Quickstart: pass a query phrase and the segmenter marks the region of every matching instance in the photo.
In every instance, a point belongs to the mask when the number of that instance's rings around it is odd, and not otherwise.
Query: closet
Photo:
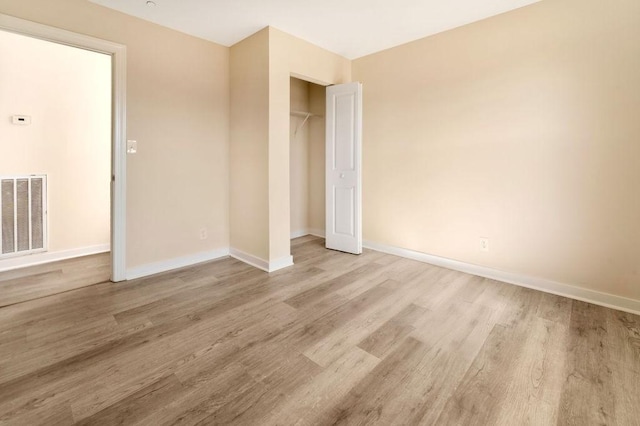
[[[290,204],[291,208],[290,217],[291,239],[308,234],[324,235],[325,223],[325,111],[325,87],[291,77],[290,82]]]

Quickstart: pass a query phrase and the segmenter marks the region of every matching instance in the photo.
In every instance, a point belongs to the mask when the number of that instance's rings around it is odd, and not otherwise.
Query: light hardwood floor
[[[8,271],[0,272],[0,307],[35,299],[103,282],[108,281],[111,275],[111,263],[110,252],[76,258]]]
[[[295,266],[269,275],[230,258],[122,284],[104,283],[0,308],[0,424],[38,425],[71,424],[150,424],[327,425],[331,424],[520,425],[640,425],[640,317],[371,251],[356,256],[325,250],[321,238],[305,237],[292,241]]]

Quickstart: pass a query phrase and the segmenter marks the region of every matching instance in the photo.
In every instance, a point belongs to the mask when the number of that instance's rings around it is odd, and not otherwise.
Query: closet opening
[[[326,98],[325,87],[293,77],[290,77],[290,225],[292,244],[295,244],[295,239],[309,235],[324,237],[325,227],[325,108]]]

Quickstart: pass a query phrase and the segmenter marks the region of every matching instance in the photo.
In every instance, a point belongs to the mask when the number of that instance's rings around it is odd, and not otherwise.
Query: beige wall
[[[269,261],[280,260],[290,255],[289,152],[289,103],[290,77],[294,76],[305,80],[324,85],[342,83],[351,81],[351,64],[349,60],[273,28],[269,28],[269,191]]]
[[[640,270],[638,242],[640,238],[640,121],[637,116],[640,107],[640,1],[619,0],[614,3],[597,0],[543,1],[506,14],[356,60],[353,64],[353,78],[364,83],[363,213],[364,239],[535,277],[540,277],[640,300]],[[490,252],[479,251],[479,237],[490,238]]]
[[[124,44],[128,49],[128,137],[139,141],[139,154],[128,157],[128,267],[228,246],[231,232],[231,246],[271,262],[290,254],[289,97],[291,75],[325,85],[353,80],[364,82],[363,214],[365,239],[527,275],[545,278],[640,300],[637,239],[640,235],[640,197],[635,185],[640,179],[640,122],[635,115],[640,108],[640,24],[640,3],[634,0],[618,0],[615,5],[597,0],[546,1],[352,62],[270,27],[229,49],[160,27],[81,0],[0,1],[0,12]],[[310,205],[323,203],[323,180],[309,167]],[[323,228],[324,215],[309,212],[309,227]],[[310,143],[309,156],[324,156],[323,146]],[[479,237],[490,238],[490,252],[479,251]],[[198,230],[208,228],[209,239],[199,241]]]
[[[269,111],[269,33],[267,28],[232,46],[230,63],[231,75],[231,116],[230,189],[231,247],[261,259],[268,259],[269,254],[268,141]]]
[[[291,209],[290,220],[290,229],[292,234],[304,233],[309,227],[309,121],[303,116],[290,115],[290,205]],[[310,107],[309,90],[310,83],[291,77],[290,94],[290,105],[291,111],[298,111],[309,112]]]
[[[82,0],[32,0],[26,1],[0,0],[0,13],[14,16],[127,45],[127,137],[138,141],[138,154],[127,156],[127,268],[229,246],[228,208],[229,188],[228,152],[229,102],[229,49],[221,46],[158,26]],[[198,231],[203,228],[208,229],[208,239],[200,240]]]
[[[0,31],[0,175],[46,174],[48,183],[48,251],[55,252],[110,244],[110,198],[111,60],[109,56]],[[33,123],[27,126],[12,125],[10,117],[14,115],[30,115]]]

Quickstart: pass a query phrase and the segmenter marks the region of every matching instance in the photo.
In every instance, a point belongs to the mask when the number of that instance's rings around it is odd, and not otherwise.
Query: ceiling
[[[146,6],[146,0],[89,0],[95,3],[189,34],[224,45],[230,46],[269,25],[350,59],[356,58],[531,4],[540,0],[314,0],[154,0],[156,7]]]

